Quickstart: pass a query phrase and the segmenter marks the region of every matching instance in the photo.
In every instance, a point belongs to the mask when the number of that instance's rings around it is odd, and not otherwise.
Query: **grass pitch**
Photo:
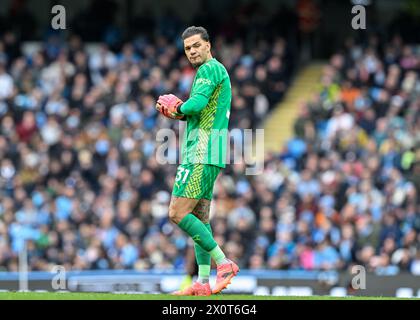
[[[199,297],[177,296],[166,294],[135,294],[113,293],[90,293],[68,292],[0,292],[0,300],[403,300],[420,300],[419,298],[407,298],[385,297],[366,297],[354,296],[342,297],[320,296],[264,296],[246,295],[220,294],[207,297]]]

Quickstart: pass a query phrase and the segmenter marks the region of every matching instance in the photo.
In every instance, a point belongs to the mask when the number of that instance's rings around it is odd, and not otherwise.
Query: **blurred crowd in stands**
[[[321,268],[325,269],[346,267],[355,263],[365,266],[368,270],[392,274],[402,270],[420,274],[420,58],[420,45],[405,44],[398,35],[386,42],[381,42],[377,36],[371,36],[366,43],[358,43],[351,39],[347,40],[342,50],[333,55],[324,70],[318,93],[309,101],[302,102],[299,116],[294,126],[295,135],[278,158],[268,165],[272,178],[277,171],[278,197],[274,211],[267,210],[268,222],[278,218],[275,230],[269,237],[262,233],[261,238],[264,244],[254,259],[260,262],[263,252],[268,255],[268,266],[272,268],[298,266],[308,269]]]
[[[41,50],[26,54],[12,32],[6,32],[0,40],[0,270],[17,271],[19,253],[26,243],[31,270],[50,270],[53,265],[62,265],[68,270],[95,269],[171,269],[184,270],[188,240],[181,230],[169,222],[167,215],[176,165],[160,165],[156,159],[156,132],[163,127],[178,130],[178,123],[159,116],[154,109],[157,95],[171,92],[187,100],[194,73],[179,45],[160,35],[153,42],[141,37],[126,43],[116,53],[104,44],[95,50],[88,50],[85,43],[75,34],[65,41],[53,36],[43,43]],[[214,235],[228,255],[245,269],[343,270],[356,263],[378,272],[391,273],[405,270],[420,274],[420,79],[420,46],[404,44],[398,36],[385,43],[371,36],[366,44],[349,39],[324,69],[319,90],[310,101],[302,101],[294,128],[295,136],[275,154],[266,154],[264,174],[246,177],[244,163],[229,165],[217,179],[211,212]],[[267,114],[282,98],[290,83],[294,60],[283,37],[268,41],[261,39],[250,48],[242,40],[228,41],[221,35],[213,38],[213,54],[226,66],[231,77],[233,94],[230,127],[243,129],[260,127]],[[177,145],[171,145],[170,153],[177,155]]]
[[[26,241],[31,270],[47,270],[54,264],[64,265],[66,269],[159,268],[183,268],[187,238],[168,221],[168,206],[173,183],[176,165],[163,166],[156,161],[156,132],[163,128],[172,128],[178,131],[178,123],[159,116],[155,109],[155,102],[160,94],[173,93],[186,100],[195,74],[181,49],[162,36],[153,43],[144,38],[125,43],[120,51],[114,53],[104,44],[90,50],[78,36],[72,36],[65,42],[52,35],[39,50],[25,51],[13,33],[6,32],[0,42],[0,269],[16,271],[18,266],[17,258]],[[290,68],[286,67],[287,46],[282,38],[275,39],[272,45],[263,40],[248,50],[240,40],[228,44],[223,37],[215,37],[213,44],[215,56],[223,62],[231,75],[233,95],[231,128],[252,128],[260,125],[267,112],[281,99],[287,87],[291,74]],[[169,153],[176,156],[178,152],[177,144],[173,142]]]

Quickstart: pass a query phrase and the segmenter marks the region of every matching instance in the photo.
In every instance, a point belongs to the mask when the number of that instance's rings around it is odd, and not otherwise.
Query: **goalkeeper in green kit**
[[[156,105],[156,109],[168,118],[186,121],[187,125],[182,148],[182,164],[178,166],[169,209],[169,218],[191,237],[194,242],[195,255],[198,266],[198,279],[190,288],[173,293],[177,295],[191,295],[206,296],[218,293],[225,289],[232,279],[239,272],[239,267],[232,261],[228,259],[214,239],[209,221],[209,212],[213,191],[214,184],[221,169],[225,167],[226,155],[227,131],[230,113],[231,95],[231,86],[229,76],[224,66],[211,55],[211,47],[208,34],[205,28],[192,26],[186,29],[182,35],[185,54],[192,65],[197,71],[192,87],[189,99],[184,102],[172,94],[160,96]],[[217,279],[214,288],[210,288],[209,279],[212,259],[216,262],[217,268]]]

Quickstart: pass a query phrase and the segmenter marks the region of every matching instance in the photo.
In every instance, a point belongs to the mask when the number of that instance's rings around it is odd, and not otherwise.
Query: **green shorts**
[[[213,195],[213,187],[221,168],[213,165],[199,164],[183,164],[178,166],[177,172],[172,193],[173,196],[197,199],[206,199],[211,200]]]

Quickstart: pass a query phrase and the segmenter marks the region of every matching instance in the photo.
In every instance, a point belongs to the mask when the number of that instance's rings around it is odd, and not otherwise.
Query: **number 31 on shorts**
[[[176,178],[175,180],[178,182],[179,181],[182,179],[182,183],[185,183],[188,176],[190,172],[190,170],[182,167],[178,167]]]

